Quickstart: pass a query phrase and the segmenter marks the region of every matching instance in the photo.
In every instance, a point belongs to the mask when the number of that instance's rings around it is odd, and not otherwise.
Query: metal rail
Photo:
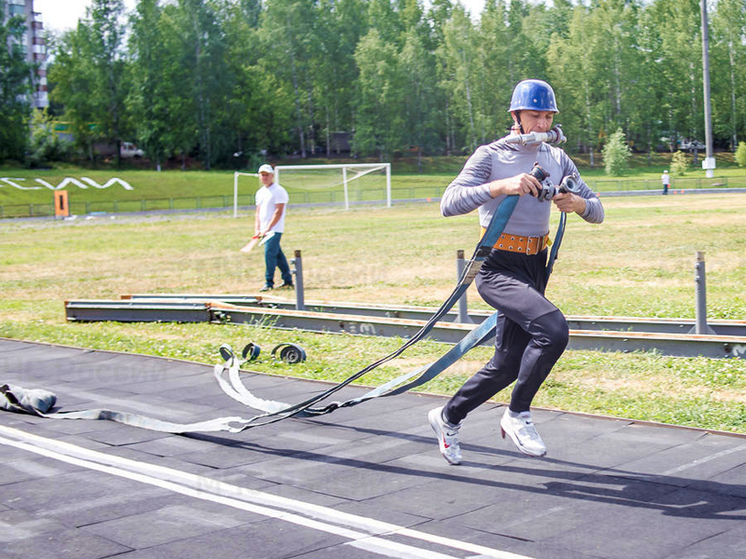
[[[65,301],[67,321],[76,321],[160,322],[208,322],[214,320],[214,314],[211,308],[211,303],[204,301],[176,301],[162,300],[156,301],[96,300]]]
[[[570,329],[578,330],[687,334],[695,328],[696,319],[629,317],[584,316],[566,316]],[[305,301],[305,310],[324,313],[347,314],[418,320],[428,320],[434,312],[435,308],[410,306],[392,306],[337,302],[311,302]],[[219,301],[240,306],[294,310],[295,303],[281,298],[242,295],[172,294],[134,294],[122,297],[130,300],[145,301],[156,300]],[[746,321],[730,320],[709,320],[707,324],[716,335],[731,336],[746,336]],[[470,310],[467,315],[473,323],[477,324],[490,315],[491,311]],[[458,322],[458,311],[453,311],[444,316],[444,322]]]
[[[276,299],[245,296],[202,296],[198,295],[146,296],[134,295],[120,301],[70,301],[66,303],[67,319],[73,321],[90,321],[113,320],[130,322],[179,321],[189,322],[202,321],[225,322],[320,332],[366,335],[410,337],[422,327],[425,321],[406,317],[377,314],[385,311],[385,307],[336,304],[335,308],[351,312],[329,312],[329,305],[324,311],[314,310],[300,311],[279,307],[293,304]],[[665,355],[746,358],[746,337],[729,335],[693,335],[685,333],[624,331],[575,328],[571,320],[569,348],[608,351],[657,351]],[[428,336],[429,340],[456,344],[474,325],[443,321],[437,324]],[[595,317],[586,324],[630,324],[619,319],[611,319],[607,322]],[[353,314],[352,309],[369,310],[369,314]],[[389,312],[412,311],[413,307],[403,307]],[[643,319],[634,319],[643,325],[649,322]],[[312,304],[308,304],[309,309],[320,308]]]

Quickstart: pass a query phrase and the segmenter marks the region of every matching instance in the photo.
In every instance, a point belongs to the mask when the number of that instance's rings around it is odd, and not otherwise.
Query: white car
[[[679,147],[684,150],[690,150],[694,149],[698,150],[702,150],[706,149],[706,145],[700,141],[696,140],[689,141],[688,139],[683,139]]]
[[[140,149],[134,144],[130,142],[123,142],[121,146],[120,154],[122,158],[138,158],[144,156],[144,152]]]

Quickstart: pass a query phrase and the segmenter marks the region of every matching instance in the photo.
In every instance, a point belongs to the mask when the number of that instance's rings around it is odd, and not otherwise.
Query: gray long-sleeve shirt
[[[506,195],[491,198],[489,191],[489,183],[494,180],[508,178],[531,170],[535,161],[549,174],[549,179],[557,186],[567,175],[578,174],[580,189],[577,194],[586,200],[586,209],[581,218],[592,223],[601,223],[604,218],[604,209],[598,197],[579,177],[577,167],[563,150],[545,143],[529,145],[509,144],[503,138],[490,144],[479,147],[467,161],[463,169],[447,188],[441,199],[441,211],[444,216],[461,215],[478,209],[480,224],[484,227],[488,226],[495,211]],[[505,233],[524,236],[543,236],[549,232],[551,201],[542,201],[528,194],[520,197],[512,216],[505,227]]]

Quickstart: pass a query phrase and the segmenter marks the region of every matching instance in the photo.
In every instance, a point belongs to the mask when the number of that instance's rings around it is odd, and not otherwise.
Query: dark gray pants
[[[476,280],[478,291],[484,300],[499,311],[497,322],[495,354],[490,361],[461,387],[445,406],[443,416],[449,423],[458,424],[474,409],[514,382],[516,383],[511,396],[510,409],[515,412],[528,411],[535,395],[566,347],[569,336],[568,325],[563,315],[544,295],[547,280],[545,271],[547,251],[532,256],[504,251],[493,250],[486,260]]]

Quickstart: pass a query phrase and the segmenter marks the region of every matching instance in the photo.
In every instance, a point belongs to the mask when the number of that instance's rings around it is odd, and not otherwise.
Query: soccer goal
[[[391,207],[391,163],[373,164],[296,165],[281,165],[275,167],[275,180],[289,191],[291,204],[343,204],[347,210],[353,204],[385,202],[387,207]],[[237,216],[239,195],[239,176],[257,176],[257,174],[236,172],[234,176],[234,216]]]
[[[234,174],[234,218],[238,218],[239,196],[239,176],[246,176],[258,178],[260,176],[256,173],[252,173],[236,172]]]

